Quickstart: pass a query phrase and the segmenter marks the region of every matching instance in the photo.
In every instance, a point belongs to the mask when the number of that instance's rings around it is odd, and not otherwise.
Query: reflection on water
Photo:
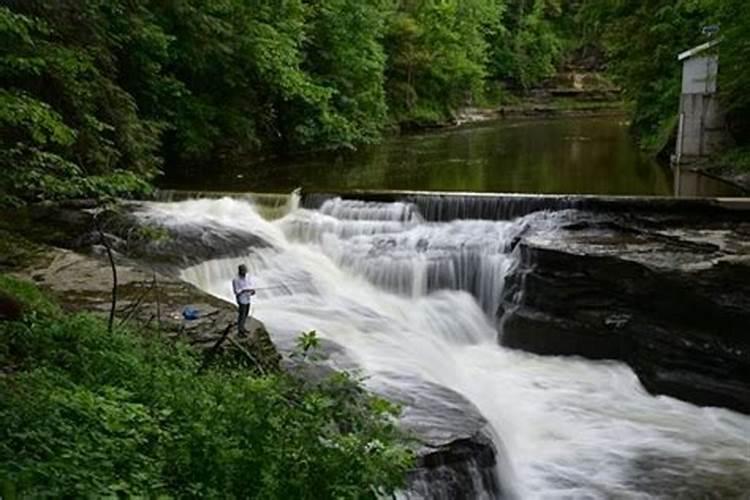
[[[197,172],[172,172],[163,182],[164,187],[189,189],[236,190],[286,192],[298,186],[311,191],[342,191],[356,189],[437,190],[456,191],[597,194],[666,195],[673,194],[672,173],[640,152],[628,132],[627,123],[619,116],[602,117],[572,117],[544,120],[504,120],[424,134],[390,138],[380,144],[364,147],[356,151],[319,153],[211,171],[204,168]]]

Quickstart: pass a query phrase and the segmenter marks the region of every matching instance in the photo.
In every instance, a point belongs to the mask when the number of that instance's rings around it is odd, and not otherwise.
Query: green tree
[[[423,0],[400,1],[389,17],[385,45],[389,62],[386,72],[386,85],[390,110],[396,121],[411,121],[419,123],[444,121],[456,108],[481,98],[484,89],[488,51],[487,35],[496,28],[499,17],[499,3],[494,0],[449,0],[438,2]]]
[[[27,190],[26,197],[85,195],[99,183],[99,176],[128,171],[135,175],[117,174],[126,185],[130,178],[135,186],[138,178],[149,178],[156,173],[160,163],[156,152],[161,123],[140,117],[135,101],[119,84],[113,51],[118,47],[127,52],[132,41],[141,35],[135,30],[130,37],[117,38],[114,23],[128,22],[141,26],[143,10],[137,3],[63,1],[54,3],[27,1],[10,3],[14,10],[0,6],[0,85],[3,105],[0,115],[0,161],[3,167],[2,184],[12,195]]]
[[[492,49],[490,59],[490,70],[494,78],[509,82],[514,86],[525,89],[538,84],[554,74],[563,55],[564,42],[556,26],[564,18],[560,0],[509,0],[503,12],[501,27],[494,34],[491,40]]]
[[[611,70],[633,107],[633,126],[646,148],[655,151],[662,150],[669,142],[676,124],[680,90],[681,66],[676,56],[684,50],[705,41],[700,29],[716,15],[705,0],[641,0],[633,3],[620,0],[589,1],[584,6],[583,15],[589,24],[596,25],[607,53]]]
[[[365,2],[354,0],[314,0],[309,2],[307,41],[304,48],[305,58],[303,67],[317,85],[330,90],[330,98],[313,123],[301,130],[301,143],[338,144],[350,145],[377,140],[387,120],[387,111],[384,86],[385,56],[382,44],[384,28],[386,1],[372,0]]]
[[[750,74],[747,70],[747,63],[750,59],[750,3],[740,0],[712,0],[712,5],[720,25],[719,35],[722,40],[719,50],[720,63],[719,76],[719,86],[722,103],[728,114],[730,129],[737,143],[742,147],[750,147],[750,94],[748,90],[750,86]]]

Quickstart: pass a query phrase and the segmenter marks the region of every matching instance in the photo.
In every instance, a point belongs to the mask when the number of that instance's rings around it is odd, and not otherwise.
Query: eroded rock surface
[[[407,487],[401,496],[410,500],[488,500],[512,498],[511,478],[499,477],[499,471],[510,469],[502,464],[506,459],[498,437],[493,435],[489,424],[474,405],[461,395],[450,389],[415,376],[398,373],[379,373],[369,379],[368,388],[380,396],[401,406],[400,425],[412,438],[418,465],[409,473]],[[303,360],[284,360],[284,366],[292,372],[314,384],[339,369],[357,372],[357,366],[348,355],[345,347],[323,338],[321,348],[312,359]]]
[[[232,327],[236,322],[236,311],[234,307],[201,291],[189,284],[128,260],[121,256],[116,256],[118,285],[115,320],[114,324],[128,323],[132,328],[145,328],[171,338],[179,338],[198,348],[209,348],[213,346],[227,327]],[[112,272],[108,261],[103,256],[87,255],[64,249],[48,247],[43,256],[37,257],[35,266],[12,273],[22,278],[30,279],[53,294],[65,308],[76,311],[92,311],[107,316],[111,306]],[[223,343],[222,349],[227,350],[240,345],[254,357],[265,371],[278,370],[280,358],[263,324],[252,318],[246,326],[252,334],[245,339],[236,339],[232,331],[232,341]],[[186,307],[197,310],[199,318],[195,320],[185,320],[182,313]]]
[[[541,354],[580,355],[595,359],[606,358],[623,360],[632,366],[647,389],[653,393],[666,394],[701,405],[720,406],[750,413],[750,223],[709,221],[674,226],[663,221],[577,213],[570,217],[571,223],[552,233],[526,235],[518,243],[519,265],[509,278],[504,291],[501,343]]]

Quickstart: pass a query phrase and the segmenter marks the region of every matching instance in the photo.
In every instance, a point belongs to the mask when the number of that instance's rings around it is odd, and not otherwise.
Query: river
[[[674,176],[670,169],[641,152],[629,132],[629,125],[624,117],[615,115],[592,117],[564,117],[549,119],[513,119],[493,121],[423,133],[388,138],[379,144],[362,147],[355,151],[323,152],[269,160],[248,165],[217,168],[208,165],[198,170],[172,170],[162,181],[162,187],[192,190],[242,191],[287,193],[298,187],[314,192],[339,192],[357,189],[377,189],[517,193],[691,196],[726,196],[738,194],[732,187],[710,178],[687,173],[682,176]]]
[[[232,302],[229,283],[239,261],[247,264],[259,287],[254,315],[265,323],[277,345],[289,347],[300,332],[314,330],[326,341],[338,346],[330,360],[335,367],[360,370],[373,390],[396,386],[403,392],[419,390],[424,380],[450,388],[471,401],[490,423],[501,458],[496,473],[511,495],[524,499],[741,498],[750,488],[750,417],[727,410],[695,406],[669,397],[648,395],[631,369],[623,363],[534,355],[500,346],[495,315],[504,280],[516,257],[510,250],[510,241],[529,225],[553,235],[559,219],[555,212],[538,212],[510,221],[455,220],[448,222],[426,222],[416,207],[407,203],[376,203],[329,199],[318,209],[300,209],[291,197],[286,216],[268,221],[251,201],[230,198],[147,204],[144,217],[168,226],[190,225],[258,235],[269,244],[264,248],[248,248],[245,256],[208,261],[185,269],[181,277],[208,292]]]

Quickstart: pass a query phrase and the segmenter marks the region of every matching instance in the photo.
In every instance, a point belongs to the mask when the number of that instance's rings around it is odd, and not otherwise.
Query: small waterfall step
[[[236,192],[226,191],[206,191],[172,190],[166,189],[157,191],[155,197],[156,201],[165,202],[174,202],[201,199],[213,199],[230,198],[247,201],[253,204],[261,215],[268,220],[278,219],[291,212],[299,207],[301,190],[297,189],[289,193]]]
[[[411,204],[427,222],[442,222],[464,219],[509,220],[542,210],[555,211],[574,209],[600,212],[623,213],[649,213],[665,215],[687,216],[691,215],[733,217],[744,219],[750,218],[750,198],[685,198],[629,196],[571,195],[548,195],[504,193],[471,193],[415,191],[354,191],[342,193],[302,193],[301,206],[308,209],[319,210],[329,201],[336,198],[348,201],[369,202],[384,204],[391,203]]]

